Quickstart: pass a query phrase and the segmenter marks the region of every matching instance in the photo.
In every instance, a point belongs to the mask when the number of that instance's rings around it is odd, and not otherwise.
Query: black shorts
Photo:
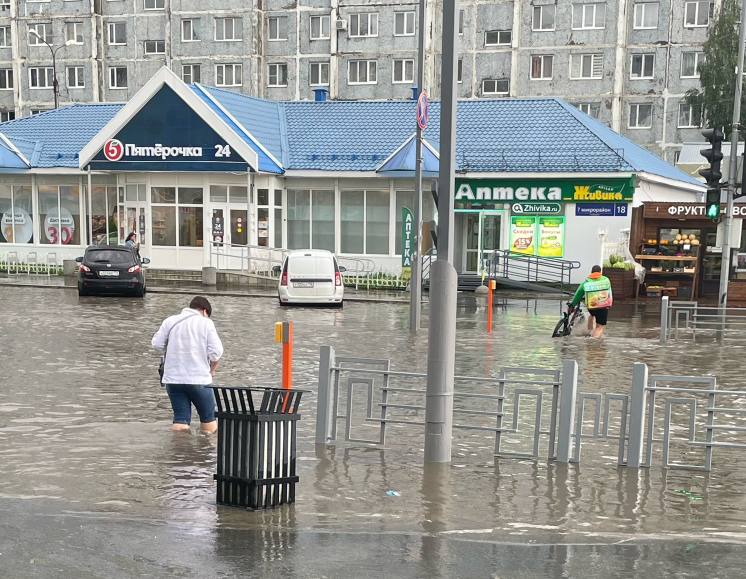
[[[608,308],[596,308],[592,309],[588,308],[588,313],[595,318],[597,324],[604,326],[607,325],[608,317]]]

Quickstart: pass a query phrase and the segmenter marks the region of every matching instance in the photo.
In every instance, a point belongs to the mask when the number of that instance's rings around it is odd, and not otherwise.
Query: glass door
[[[482,217],[481,226],[481,238],[482,264],[484,268],[488,268],[488,262],[492,260],[493,250],[500,249],[501,215],[498,213],[483,212],[481,216]]]
[[[700,283],[697,297],[712,297],[717,298],[719,293],[720,274],[722,261],[722,253],[718,253],[708,252],[706,248],[715,246],[717,242],[717,230],[710,230],[708,231],[702,231],[700,238],[700,247],[699,251],[702,252],[700,275]]]
[[[481,260],[481,235],[482,231],[481,224],[481,215],[479,212],[465,213],[466,219],[464,231],[465,236],[464,251],[464,273],[479,273]]]

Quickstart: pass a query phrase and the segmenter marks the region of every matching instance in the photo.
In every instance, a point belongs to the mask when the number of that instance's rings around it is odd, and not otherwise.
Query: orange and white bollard
[[[496,280],[489,280],[488,285],[488,293],[487,298],[488,302],[487,309],[487,332],[490,333],[492,332],[493,313],[493,291],[496,287]]]
[[[292,322],[277,322],[275,325],[275,342],[282,343],[282,389],[292,389]],[[285,398],[281,412],[283,413],[287,411],[288,398]]]

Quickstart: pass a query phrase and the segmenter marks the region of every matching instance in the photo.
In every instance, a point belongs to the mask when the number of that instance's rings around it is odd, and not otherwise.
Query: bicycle
[[[564,312],[562,318],[555,327],[553,332],[552,337],[560,337],[569,336],[575,323],[578,319],[582,319],[583,315],[582,309],[580,304],[574,308],[572,307],[570,302],[567,303],[568,308],[566,312]]]

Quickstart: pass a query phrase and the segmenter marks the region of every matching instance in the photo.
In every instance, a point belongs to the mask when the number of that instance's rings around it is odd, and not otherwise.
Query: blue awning
[[[416,135],[413,135],[385,160],[383,164],[378,167],[377,172],[383,175],[394,177],[411,177],[415,175],[416,161]],[[422,141],[422,158],[423,162],[422,169],[422,173],[423,177],[437,177],[439,170],[439,158],[438,153],[424,138]]]

